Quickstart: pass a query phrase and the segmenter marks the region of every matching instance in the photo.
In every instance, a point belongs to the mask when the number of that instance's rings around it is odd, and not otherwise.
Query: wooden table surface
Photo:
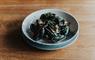
[[[47,60],[51,59],[52,60],[56,59],[69,60],[95,60],[95,0],[0,0],[0,60],[33,60],[31,59],[40,60]],[[26,16],[32,12],[40,9],[44,9],[45,8],[56,8],[63,9],[68,12],[72,14],[76,17],[79,22],[80,26],[80,35],[78,39],[75,43],[70,46],[66,48],[54,51],[42,51],[32,47],[28,47],[30,46],[25,42],[24,42],[20,32],[21,32],[20,30],[21,24],[23,20]]]

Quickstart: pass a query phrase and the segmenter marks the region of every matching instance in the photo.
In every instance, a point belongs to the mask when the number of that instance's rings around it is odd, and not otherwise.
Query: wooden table
[[[51,59],[52,60],[56,59],[65,60],[95,60],[95,0],[0,0],[0,60],[33,60],[31,59],[40,60],[47,60]],[[36,49],[37,48],[29,47],[29,45],[25,42],[23,40],[23,38],[22,38],[20,29],[21,25],[22,22],[25,17],[32,12],[44,8],[57,8],[62,9],[72,14],[76,17],[80,24],[80,35],[78,39],[75,43],[70,46],[66,48],[54,51],[44,51]]]

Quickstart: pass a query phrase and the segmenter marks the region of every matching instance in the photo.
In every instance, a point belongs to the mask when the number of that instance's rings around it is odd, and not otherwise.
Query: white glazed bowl
[[[58,9],[41,9],[43,10],[39,10],[32,13],[27,16],[24,20],[22,24],[22,31],[25,38],[28,38],[26,40],[30,45],[39,49],[46,50],[54,50],[64,48],[68,46],[72,43],[76,41],[79,34],[79,25],[75,18],[71,15],[67,13],[62,10]],[[70,31],[66,39],[57,43],[47,43],[43,41],[45,40],[40,40],[36,41],[31,38],[31,32],[30,25],[36,21],[38,19],[39,19],[42,14],[47,13],[47,12],[51,12],[54,13],[58,16],[62,17],[67,20],[70,24],[69,28],[70,26]]]

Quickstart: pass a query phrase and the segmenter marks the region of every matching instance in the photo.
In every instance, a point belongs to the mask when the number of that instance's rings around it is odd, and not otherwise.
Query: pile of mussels
[[[30,27],[31,29],[32,34],[32,38],[35,40],[39,40],[42,39],[46,41],[47,42],[58,42],[58,41],[66,39],[66,35],[68,34],[69,30],[69,23],[64,19],[58,16],[56,16],[56,14],[49,12],[48,13],[42,14],[39,19],[37,19],[35,23],[32,23]]]

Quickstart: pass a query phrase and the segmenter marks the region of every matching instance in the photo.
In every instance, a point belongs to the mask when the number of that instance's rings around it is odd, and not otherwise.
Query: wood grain
[[[95,0],[1,0],[0,3],[0,60],[34,60],[32,59],[38,60],[36,59],[51,60],[57,59],[64,60],[95,60]],[[57,8],[62,9],[70,13],[75,16],[78,21],[79,21],[80,25],[80,35],[78,39],[75,43],[68,47],[60,50],[52,51],[42,51],[32,47],[28,47],[30,46],[25,42],[23,40],[20,29],[21,25],[22,22],[25,17],[32,12],[38,10],[38,9],[42,9],[44,8]]]

